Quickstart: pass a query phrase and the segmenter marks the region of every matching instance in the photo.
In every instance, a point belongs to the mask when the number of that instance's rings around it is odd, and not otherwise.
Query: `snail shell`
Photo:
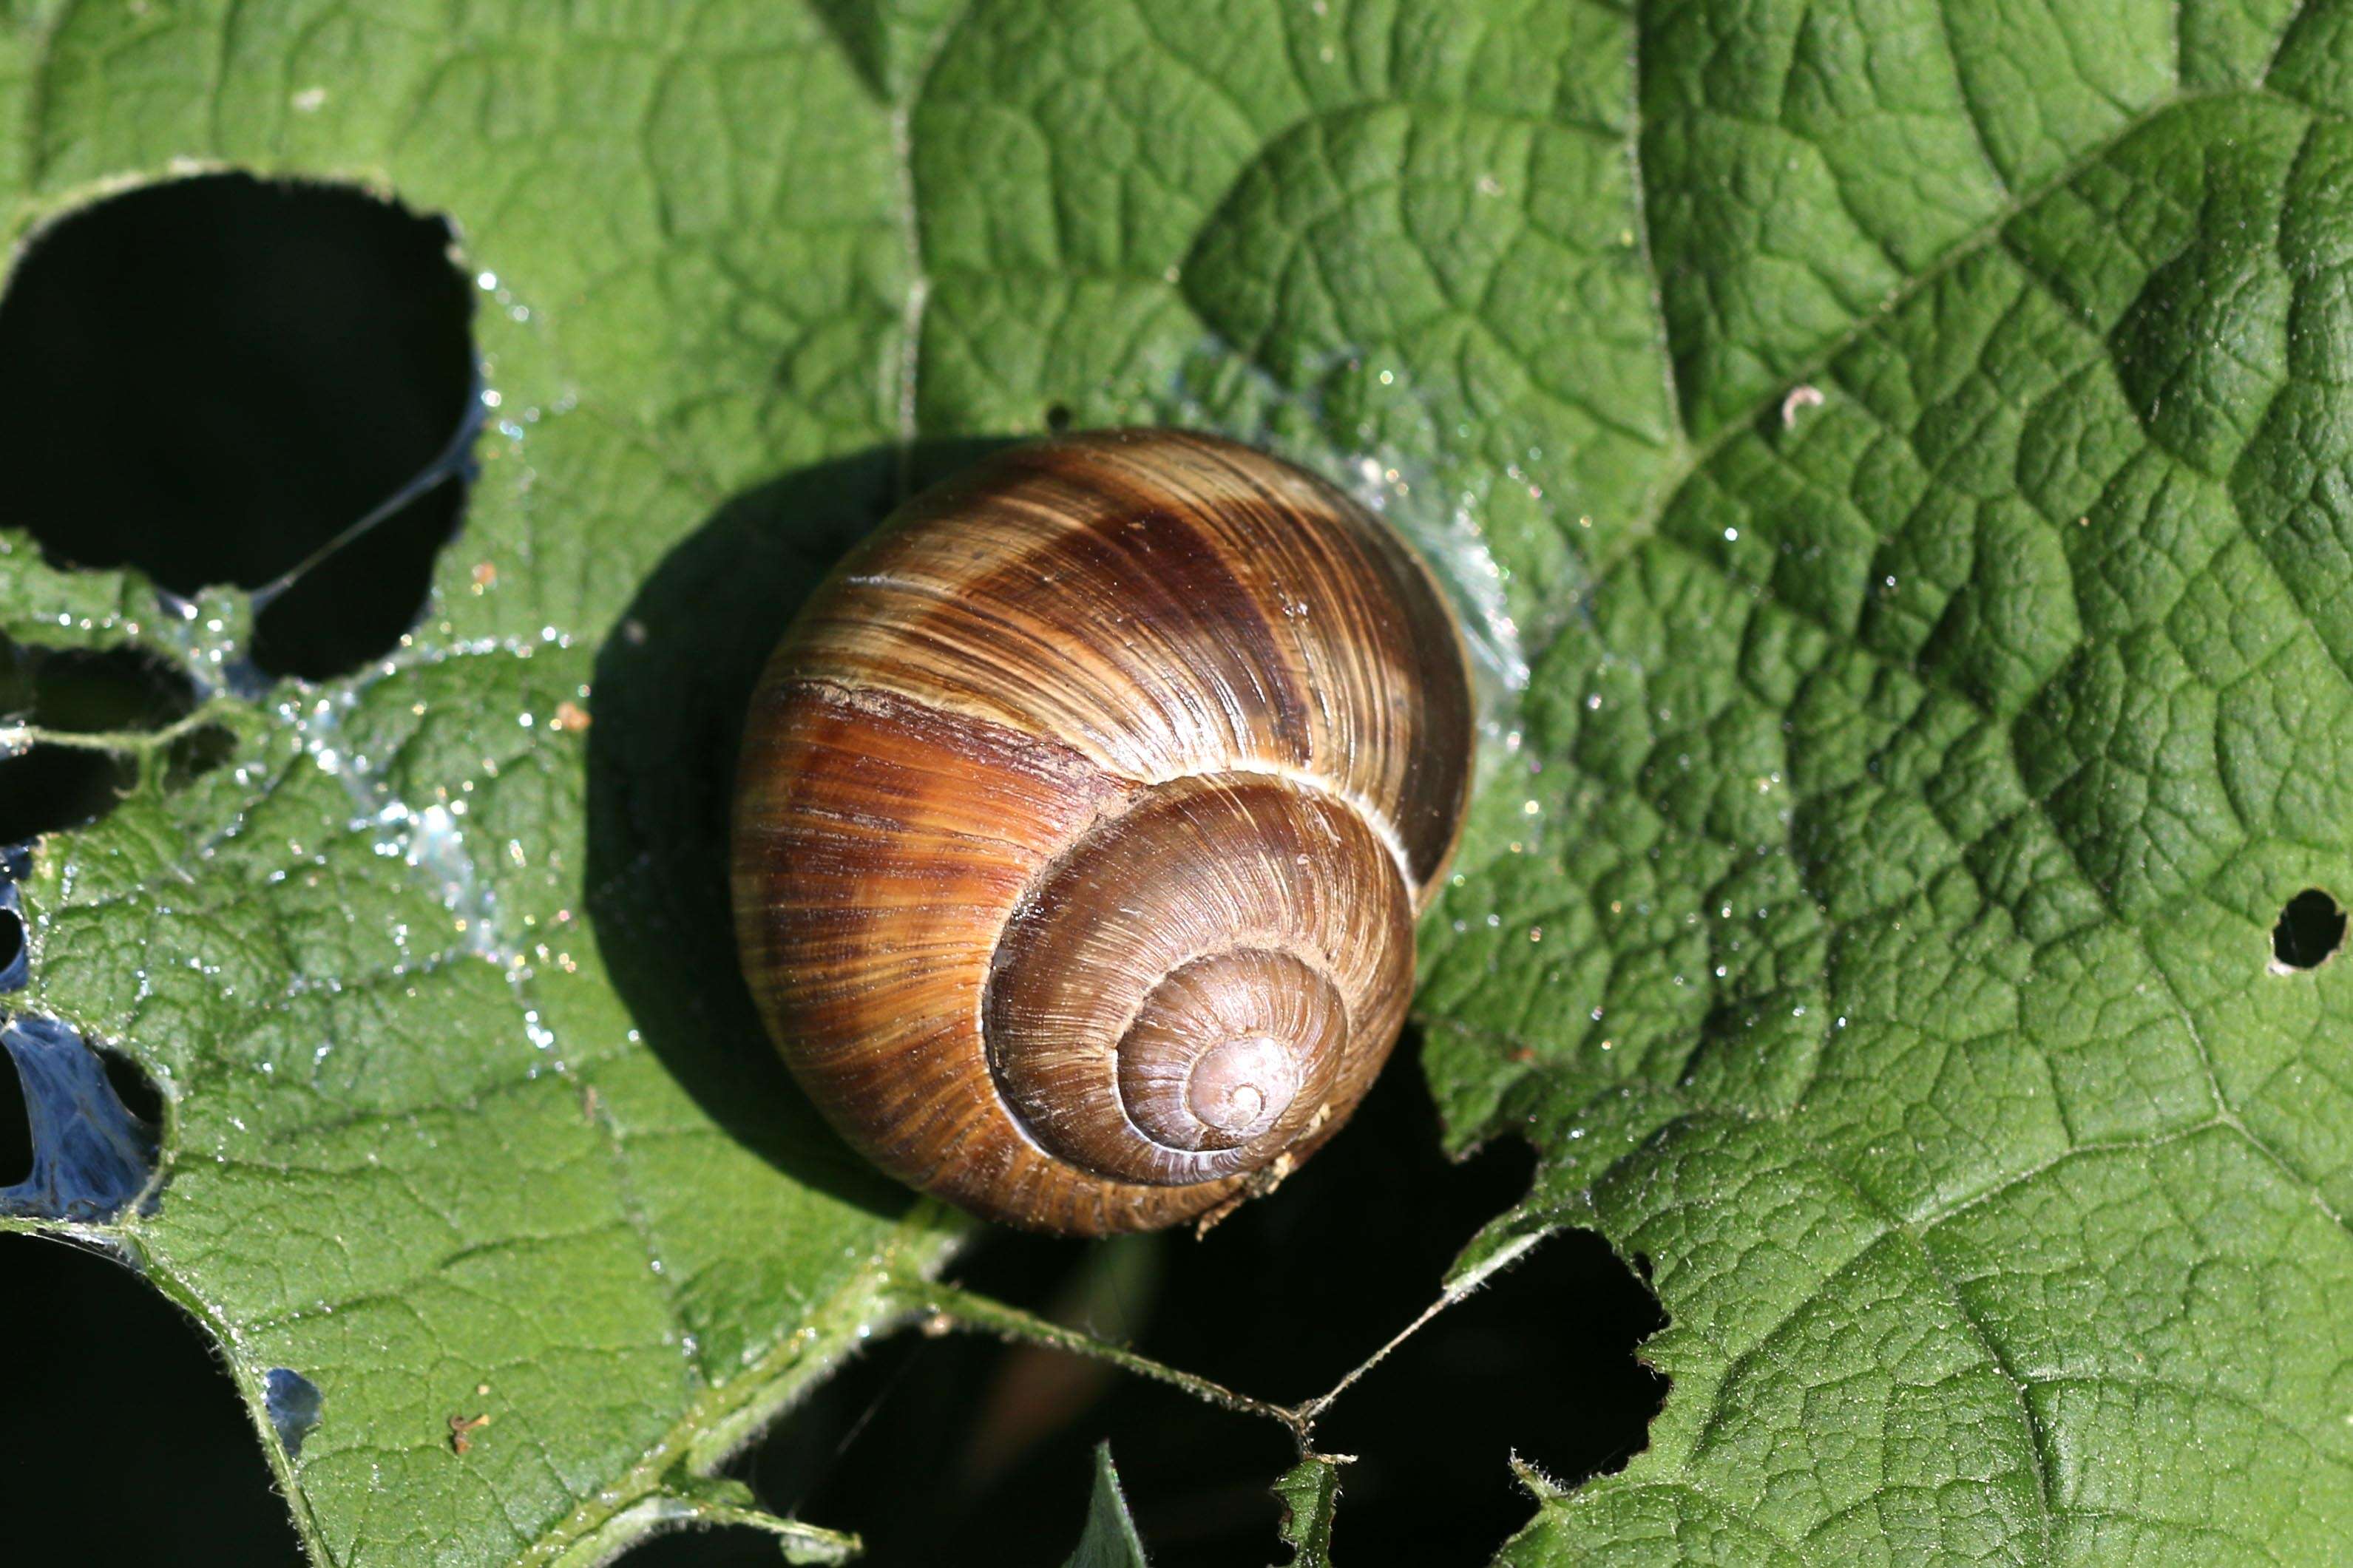
[[[1372,1081],[1398,1035],[1412,985],[1413,922],[1452,853],[1468,796],[1474,718],[1461,639],[1430,576],[1380,521],[1300,468],[1215,437],[1160,430],[1092,433],[1012,449],[910,502],[816,592],[774,655],[754,697],[739,773],[733,845],[734,911],[744,968],[771,1032],[801,1085],[845,1137],[892,1175],[987,1216],[1034,1228],[1088,1235],[1155,1227],[1207,1213],[1271,1185],[1337,1131]]]

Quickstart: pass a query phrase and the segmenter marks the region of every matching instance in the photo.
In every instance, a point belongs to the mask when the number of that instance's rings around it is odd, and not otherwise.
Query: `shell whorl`
[[[755,697],[739,780],[734,847],[736,921],[748,978],[786,1061],[837,1128],[891,1173],[994,1218],[1086,1235],[1165,1225],[1220,1205],[1309,1153],[1344,1121],[1393,1043],[1411,990],[1412,921],[1451,854],[1467,794],[1472,714],[1459,636],[1427,575],[1373,517],[1303,471],[1225,441],[1170,432],[1107,432],[1015,449],[915,500],[818,591],[779,647]]]
[[[1191,1184],[1257,1170],[1298,1141],[1339,1089],[1350,1102],[1366,1087],[1402,1012],[1410,973],[1409,904],[1394,858],[1350,807],[1283,781],[1244,773],[1177,780],[1082,837],[1058,861],[1008,926],[994,957],[984,1020],[991,1071],[1027,1132],[1046,1150],[1103,1176],[1162,1185]]]

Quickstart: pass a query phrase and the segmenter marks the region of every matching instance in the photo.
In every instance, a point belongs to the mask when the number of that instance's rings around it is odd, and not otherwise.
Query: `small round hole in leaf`
[[[1072,411],[1067,404],[1058,402],[1049,406],[1045,414],[1045,422],[1049,431],[1059,434],[1069,429],[1073,420]]]
[[[2317,889],[2306,889],[2285,903],[2272,933],[2275,965],[2282,970],[2311,970],[2334,955],[2344,943],[2348,925],[2347,912],[2329,893]]]

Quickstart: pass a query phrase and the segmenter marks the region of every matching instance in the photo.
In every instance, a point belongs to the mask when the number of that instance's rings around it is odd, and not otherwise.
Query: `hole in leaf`
[[[17,884],[30,870],[30,853],[25,846],[0,846],[0,994],[23,989],[30,981],[30,952]]]
[[[1483,1550],[1460,1561],[1481,1560],[1526,1521],[1533,1504],[1506,1468],[1512,1455],[1564,1486],[1620,1469],[1647,1445],[1649,1424],[1663,1405],[1669,1380],[1636,1359],[1634,1347],[1666,1325],[1657,1299],[1594,1232],[1576,1231],[1554,1236],[1477,1292],[1440,1315],[1340,1400],[1318,1431],[1319,1446],[1361,1456],[1342,1476],[1344,1532],[1387,1541],[1430,1535],[1431,1547],[1459,1552],[1455,1531],[1483,1537]],[[1432,1498],[1444,1499],[1446,1535],[1434,1533]]]
[[[135,783],[136,768],[130,758],[102,752],[44,745],[16,757],[0,760],[0,836],[20,839],[92,822],[110,810],[121,794]]]
[[[108,1085],[125,1111],[151,1129],[162,1128],[164,1103],[161,1090],[153,1079],[132,1059],[109,1047],[93,1047]]]
[[[2306,889],[2284,904],[2272,934],[2276,966],[2286,969],[2311,970],[2328,959],[2343,945],[2348,931],[2348,915],[2332,896],[2319,889]]]
[[[26,716],[37,726],[85,734],[156,729],[182,718],[196,705],[195,687],[185,673],[161,657],[131,647],[94,650],[19,647],[0,639],[0,711]]]
[[[1090,1363],[958,1333],[936,1341],[910,1332],[849,1366],[735,1465],[766,1506],[861,1531],[877,1566],[959,1560],[958,1543],[986,1539],[1005,1561],[1059,1562],[1071,1551],[1099,1439],[1109,1438],[1155,1568],[1280,1561],[1271,1482],[1296,1460],[1282,1428]],[[1508,1140],[1458,1165],[1444,1158],[1410,1036],[1345,1131],[1269,1197],[1247,1204],[1199,1242],[1184,1231],[1086,1245],[996,1230],[956,1270],[961,1282],[1256,1395],[1295,1401],[1326,1389],[1430,1303],[1447,1265],[1475,1231],[1525,1194],[1534,1156]],[[1532,1507],[1507,1465],[1511,1448],[1563,1481],[1614,1468],[1644,1446],[1664,1382],[1634,1361],[1634,1347],[1661,1322],[1656,1300],[1597,1237],[1559,1235],[1431,1324],[1334,1405],[1318,1432],[1319,1447],[1363,1456],[1343,1474],[1341,1562],[1483,1563]],[[906,1475],[931,1478],[911,1493]]]
[[[289,1368],[272,1367],[265,1373],[264,1412],[290,1458],[299,1456],[304,1440],[322,1418],[322,1398],[321,1390],[311,1381]]]
[[[18,1530],[10,1560],[59,1559],[95,1563],[235,1563],[240,1568],[302,1568],[303,1558],[244,1405],[203,1335],[185,1312],[111,1255],[40,1237],[0,1233],[0,1342],[12,1348],[6,1377],[0,1377],[0,1430],[39,1458],[16,1463],[1,1489],[16,1506],[48,1510],[62,1552],[46,1553],[34,1544],[47,1531],[37,1525]]]
[[[1070,429],[1073,418],[1072,411],[1067,404],[1058,402],[1050,405],[1045,414],[1045,423],[1049,431],[1059,434]]]
[[[129,1065],[92,1047],[70,1026],[48,1017],[18,1017],[0,1027],[0,1052],[18,1086],[30,1158],[22,1178],[0,1190],[0,1214],[90,1222],[112,1218],[145,1193],[157,1156],[156,1123],[133,1113],[115,1089],[114,1078]],[[160,1110],[151,1086],[140,1097]]]
[[[236,750],[236,737],[226,726],[208,724],[193,729],[172,741],[165,753],[164,780],[166,789],[177,789],[227,762]]]
[[[52,559],[84,567],[135,566],[176,595],[227,582],[258,591],[254,659],[267,672],[322,679],[387,652],[419,613],[435,554],[459,522],[461,485],[437,482],[306,569],[305,563],[438,463],[454,480],[476,412],[470,287],[450,263],[448,226],[345,186],[265,183],[238,174],[157,184],[90,206],[57,223],[31,245],[0,303],[0,514],[30,528]]]
[[[198,697],[188,676],[160,656],[128,647],[95,650],[22,647],[0,638],[0,721],[67,734],[97,735],[149,731],[170,725],[193,710]],[[138,757],[129,751],[44,742],[15,755],[0,755],[0,843],[19,843],[58,829],[88,824],[105,815],[139,777]],[[165,783],[183,783],[225,760],[234,742],[226,730],[204,725],[171,742],[165,756]]]

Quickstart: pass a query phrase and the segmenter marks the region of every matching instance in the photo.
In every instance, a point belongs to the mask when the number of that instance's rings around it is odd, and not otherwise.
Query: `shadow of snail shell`
[[[805,1090],[849,1141],[890,1174],[988,1218],[1083,1236],[1150,1228],[1208,1214],[1270,1187],[1337,1131],[1372,1082],[1398,1033],[1412,985],[1414,924],[1454,849],[1469,791],[1474,717],[1461,640],[1431,578],[1379,520],[1300,468],[1220,439],[1169,431],[1111,431],[1012,448],[908,503],[818,590],[776,651],[754,699],[738,779],[733,841],[734,911],[744,968],[772,1035]]]

